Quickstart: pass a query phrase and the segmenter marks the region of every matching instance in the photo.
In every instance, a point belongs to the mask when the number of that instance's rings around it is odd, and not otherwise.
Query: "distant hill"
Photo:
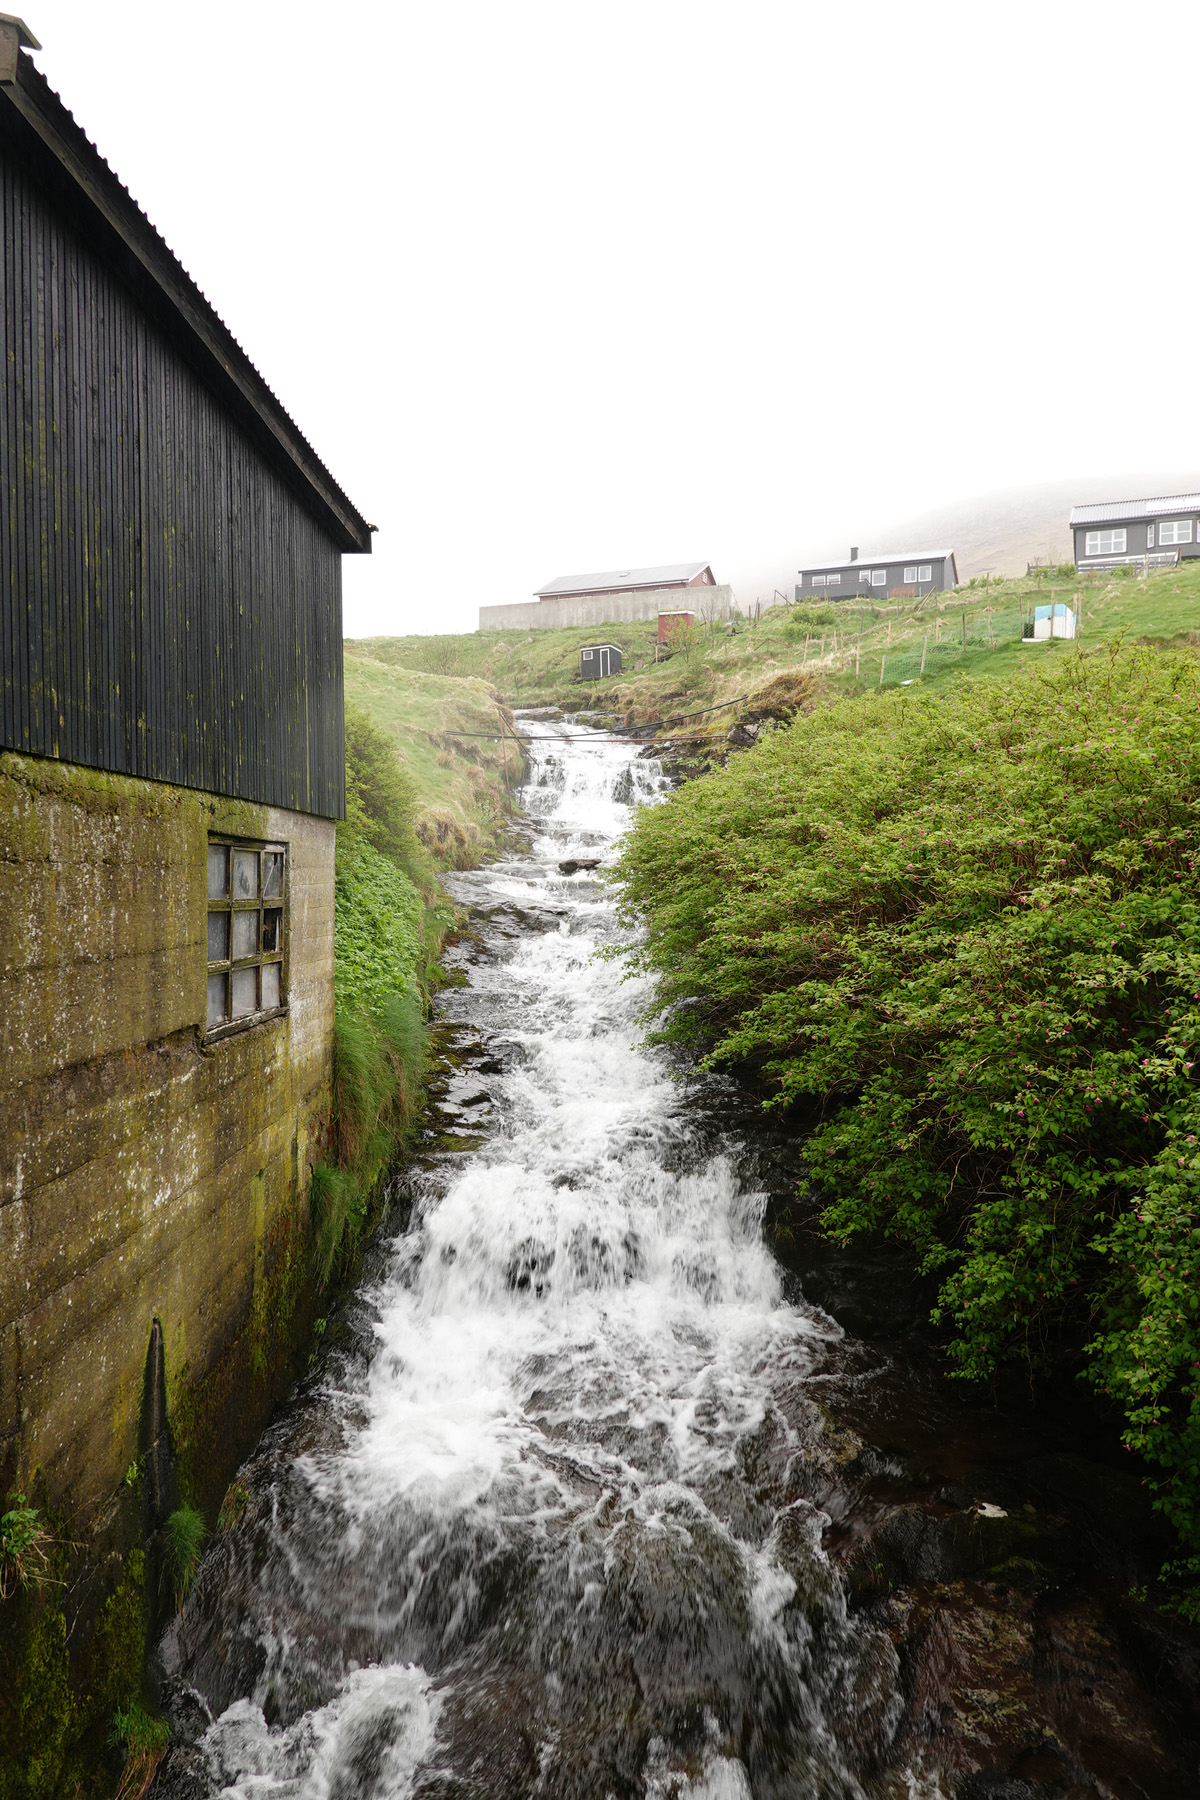
[[[877,551],[946,547],[955,549],[960,580],[987,572],[1002,575],[1024,574],[1027,563],[1040,559],[1069,560],[1072,543],[1067,522],[1072,505],[1090,501],[1200,491],[1200,473],[1193,471],[1092,476],[994,491],[918,514],[879,523],[863,521],[853,536],[865,559]],[[735,593],[743,600],[769,595],[774,584],[790,595],[800,564],[830,560],[848,555],[849,542],[799,538],[795,555],[773,573],[760,567],[732,576]]]
[[[1023,574],[1027,563],[1038,559],[1071,560],[1072,548],[1068,520],[1072,505],[1093,501],[1198,491],[1200,473],[1158,473],[1084,478],[992,492],[906,520],[885,530],[889,543],[882,548],[904,548],[904,540],[920,540],[920,545],[943,544],[955,550],[960,579],[987,572],[1004,575]]]

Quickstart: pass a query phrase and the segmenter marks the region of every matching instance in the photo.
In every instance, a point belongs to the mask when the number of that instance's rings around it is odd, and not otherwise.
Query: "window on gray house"
[[[1127,547],[1127,533],[1125,528],[1091,531],[1087,532],[1085,538],[1085,556],[1120,554],[1125,554]]]
[[[918,570],[918,582],[926,582],[932,579],[932,565],[919,565]]]
[[[827,580],[827,585],[840,585],[841,581],[841,573],[833,573],[828,575]]]
[[[207,1003],[206,1028],[209,1033],[272,1015],[284,1006],[284,918],[286,848],[282,845],[210,837],[207,862]]]
[[[886,585],[886,570],[874,570],[871,574],[871,584],[874,586],[881,586]]]
[[[905,566],[903,573],[903,579],[905,584],[915,583],[919,580],[917,564],[909,566]]]
[[[1193,539],[1193,520],[1179,520],[1162,522],[1159,526],[1159,545],[1192,543]]]
[[[812,586],[815,588],[820,587],[824,587],[826,583],[826,579],[824,575],[812,575]]]

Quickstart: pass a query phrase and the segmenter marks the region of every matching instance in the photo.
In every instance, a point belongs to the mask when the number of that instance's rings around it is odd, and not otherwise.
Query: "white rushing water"
[[[641,1042],[645,985],[594,953],[619,938],[610,896],[593,874],[561,875],[560,859],[611,855],[635,804],[654,801],[664,786],[657,765],[578,729],[569,745],[532,738],[528,852],[447,884],[475,912],[480,944],[463,959],[469,985],[446,994],[442,1012],[479,1038],[453,1089],[477,1139],[437,1158],[372,1293],[372,1351],[347,1358],[250,1464],[246,1519],[218,1545],[169,1647],[168,1662],[217,1715],[201,1739],[209,1792],[242,1800],[644,1794],[655,1800],[861,1794],[843,1750],[855,1732],[885,1738],[897,1707],[888,1645],[852,1627],[819,1546],[822,1522],[810,1473],[830,1460],[816,1378],[838,1331],[824,1315],[787,1301],[761,1233],[761,1197],[742,1185],[735,1146],[714,1147],[697,1123],[697,1093]]]

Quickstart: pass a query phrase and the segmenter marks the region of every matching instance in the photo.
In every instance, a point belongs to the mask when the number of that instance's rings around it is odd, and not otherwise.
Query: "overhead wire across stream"
[[[590,736],[589,742],[624,743],[638,740],[641,733],[653,734],[665,727],[741,705],[750,697],[742,696],[714,706],[631,727],[624,735],[608,737]],[[516,733],[487,734],[447,728],[429,735],[443,738],[452,736],[504,743]],[[578,742],[572,734],[538,733],[538,742]],[[652,741],[649,735],[644,741]]]

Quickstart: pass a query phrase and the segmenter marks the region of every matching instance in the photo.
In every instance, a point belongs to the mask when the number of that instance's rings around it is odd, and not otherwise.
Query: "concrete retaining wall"
[[[568,598],[507,605],[484,606],[479,608],[479,631],[565,627],[591,627],[605,624],[655,619],[661,610],[694,610],[698,620],[727,619],[734,598],[729,584],[714,586],[663,589],[593,598]]]
[[[197,1492],[227,1480],[265,1421],[272,1398],[265,1371],[276,1367],[298,1286],[286,1272],[306,1264],[308,1172],[329,1115],[333,1019],[333,823],[285,811],[7,753],[0,755],[0,1442],[0,1483],[29,1491],[39,1471],[49,1498],[81,1532],[98,1516],[137,1456],[144,1371],[153,1319],[162,1320],[172,1426],[195,1451]],[[219,1042],[205,1043],[207,844],[209,831],[288,844],[286,919],[289,1012]]]

